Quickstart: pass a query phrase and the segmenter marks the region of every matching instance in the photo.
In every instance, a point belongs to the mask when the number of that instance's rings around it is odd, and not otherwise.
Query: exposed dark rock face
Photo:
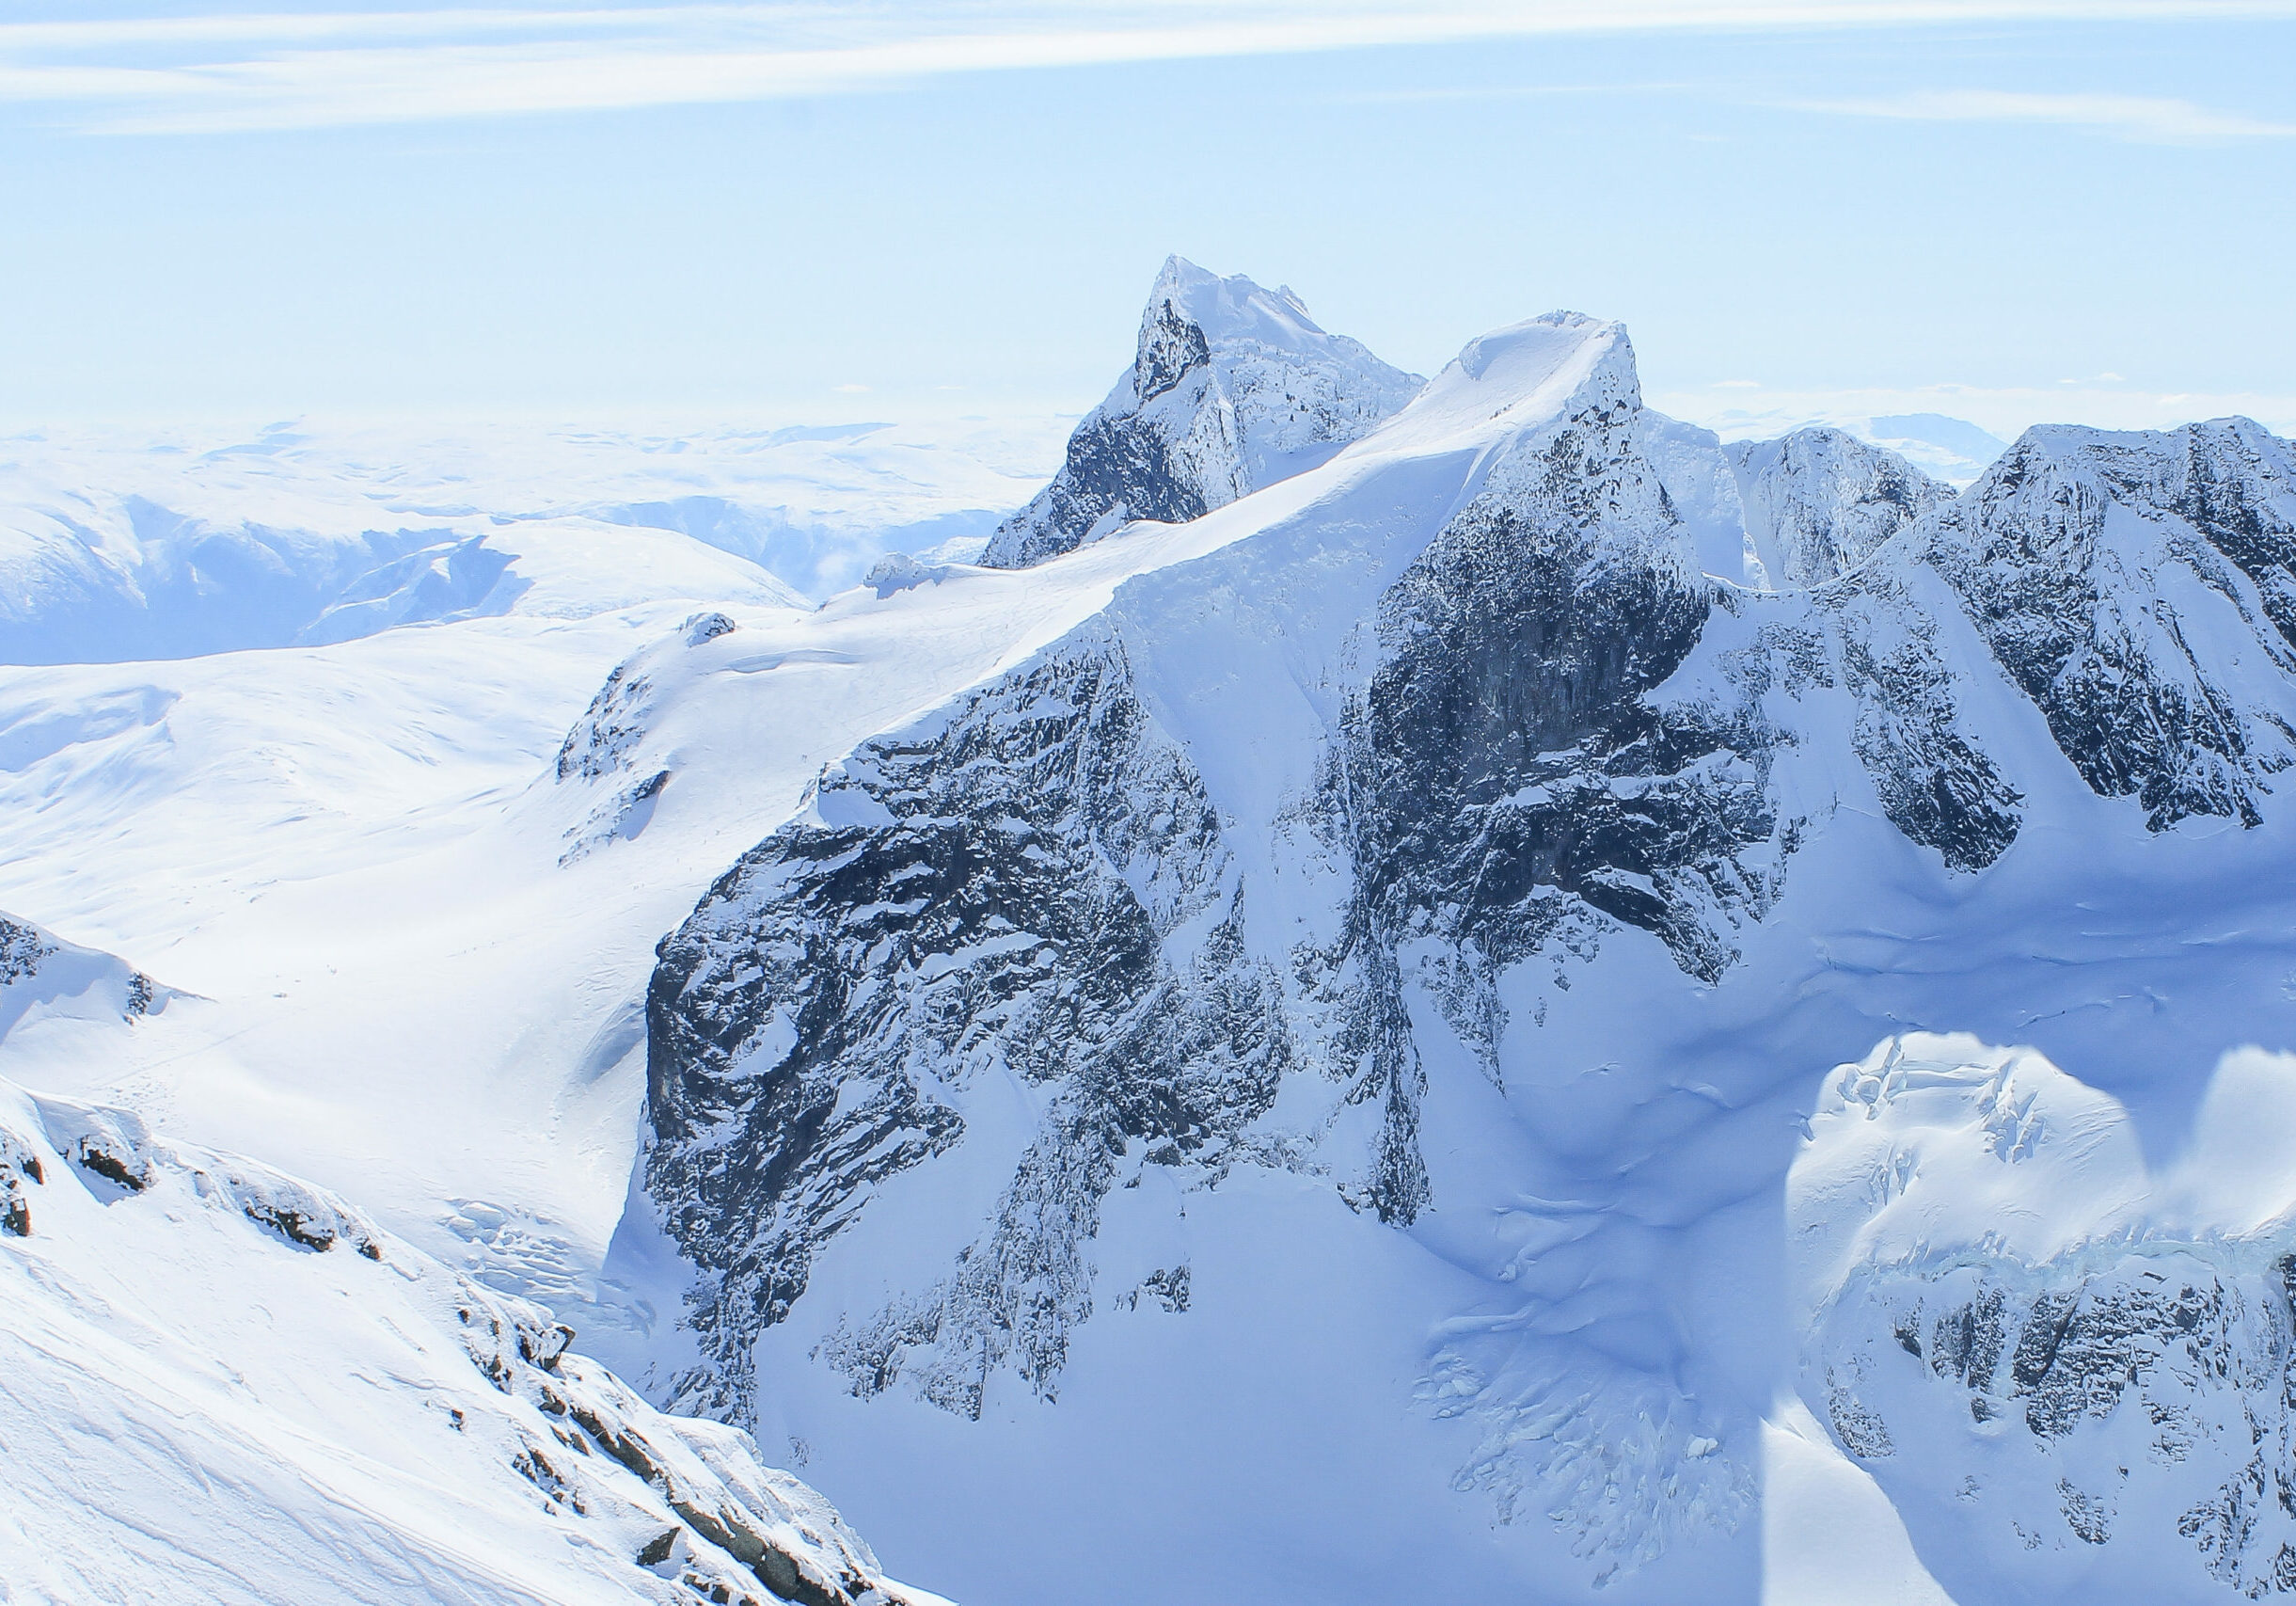
[[[1739,686],[1668,703],[1654,696],[1698,646],[1715,601],[1711,586],[1688,573],[1665,493],[1634,445],[1635,404],[1624,392],[1590,405],[1530,455],[1499,468],[1380,601],[1381,664],[1353,701],[1319,800],[1355,869],[1345,943],[1321,968],[1348,966],[1350,1008],[1335,1058],[1370,1067],[1360,1093],[1385,1100],[1385,1127],[1366,1201],[1383,1219],[1408,1224],[1432,1200],[1416,1132],[1423,1074],[1403,987],[1407,974],[1425,973],[1453,1028],[1481,1049],[1493,1078],[1506,1021],[1493,984],[1498,973],[1555,942],[1588,946],[1610,922],[1656,934],[1686,973],[1711,981],[1731,961],[1730,928],[1766,906],[1775,879],[1748,851],[1773,848],[1781,826],[1764,786],[1775,741]]]
[[[870,743],[819,785],[815,809],[747,855],[664,946],[648,1000],[652,1149],[647,1179],[683,1248],[706,1276],[692,1319],[713,1363],[682,1386],[689,1399],[724,1413],[747,1406],[749,1342],[803,1293],[812,1255],[865,1207],[870,1185],[963,1140],[954,1094],[974,1079],[1006,1071],[1052,1090],[1047,1113],[996,1216],[947,1280],[845,1334],[831,1358],[866,1392],[911,1372],[920,1392],[952,1408],[976,1413],[987,1372],[1006,1359],[1038,1392],[1052,1393],[1069,1328],[1092,1309],[1084,1251],[1118,1158],[1137,1145],[1204,1162],[1271,1100],[1289,1051],[1274,980],[1242,952],[1236,890],[1215,817],[1184,756],[1161,737],[1129,685],[1121,653],[1098,641],[1029,666],[919,729]]]
[[[18,1237],[31,1236],[33,1221],[26,1182],[39,1186],[46,1182],[45,1169],[36,1148],[5,1131],[0,1131],[0,1231]]]
[[[1365,899],[1398,915],[1439,910],[1497,966],[1513,962],[1550,933],[1562,892],[1622,922],[1658,933],[1686,969],[1711,979],[1725,959],[1696,913],[1744,842],[1766,839],[1773,827],[1758,771],[1733,763],[1732,734],[1647,701],[1697,645],[1711,605],[1709,589],[1685,574],[1665,542],[1666,523],[1624,533],[1616,515],[1633,501],[1658,506],[1638,461],[1610,437],[1628,421],[1623,409],[1580,418],[1522,482],[1489,491],[1456,517],[1382,603],[1381,632],[1392,654],[1371,678],[1358,719],[1359,872]],[[1670,884],[1680,874],[1699,883],[1694,890]],[[1760,740],[1743,742],[1758,766]]]
[[[627,663],[617,665],[562,742],[554,766],[559,780],[596,780],[625,767],[627,755],[644,736],[644,710],[652,690],[648,679]]]
[[[1154,421],[1132,413],[1088,417],[1070,437],[1058,476],[1025,511],[994,535],[983,560],[990,566],[1023,567],[1075,549],[1094,533],[1132,518],[1184,523],[1235,498],[1234,484],[1214,487],[1210,497],[1180,445]]]
[[[1911,840],[1937,851],[1951,870],[1977,871],[1992,864],[2014,841],[2022,824],[2022,796],[1967,730],[1962,714],[1964,682],[1949,660],[1940,620],[1924,596],[1938,591],[1935,580],[1909,565],[1876,563],[1811,597],[1811,608],[1828,627],[1841,684],[1853,694],[1857,711],[1851,736],[1854,750],[1874,785],[1887,819]]]
[[[1212,357],[1203,327],[1184,316],[1168,296],[1153,300],[1144,321],[1134,372],[1134,392],[1143,405],[1176,388],[1190,374],[1209,366]]]
[[[55,946],[43,941],[38,928],[0,915],[0,987],[30,979],[46,961],[58,951]]]

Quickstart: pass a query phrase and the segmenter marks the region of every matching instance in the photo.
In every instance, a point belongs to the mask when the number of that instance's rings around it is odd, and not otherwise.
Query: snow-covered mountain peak
[[[2169,432],[2116,432],[2074,425],[2040,425],[2026,432],[1973,488],[1998,499],[2039,476],[2080,482],[2147,512],[2181,517],[2206,531],[2223,533],[2235,547],[2244,542],[2287,543],[2296,530],[2296,451],[2251,419],[2235,416],[2189,424]]]
[[[1547,373],[1559,365],[1550,354],[1566,350],[1588,335],[1613,332],[1623,335],[1623,326],[1568,310],[1558,310],[1479,335],[1465,343],[1454,362],[1465,374],[1479,381],[1488,377],[1495,364],[1521,359],[1526,352],[1538,354],[1529,359]]]
[[[1924,559],[1954,584],[1997,660],[2046,716],[2059,745],[2099,795],[2138,797],[2155,831],[2197,814],[2257,822],[2274,777],[2296,764],[2296,448],[2242,419],[2158,432],[2119,433],[2061,425],[2030,430],[1968,490],[1927,520],[1920,535]]]
[[[1420,381],[1386,365],[1354,341],[1323,331],[1289,291],[1270,292],[1243,277],[1220,278],[1177,257],[1167,260],[1148,300],[1134,362],[1070,438],[1063,468],[1030,505],[998,528],[982,561],[992,567],[1025,567],[1105,536],[1131,520],[1185,522],[1319,464],[1403,406]]]
[[[1167,314],[1198,328],[1211,349],[1227,349],[1247,341],[1269,348],[1310,353],[1334,339],[1316,323],[1297,296],[1287,286],[1271,290],[1242,275],[1220,277],[1177,255],[1167,258],[1151,291],[1142,320],[1141,353],[1146,373],[1150,331],[1164,326]]]
[[[1765,588],[1799,588],[1828,583],[1857,567],[1886,541],[1953,497],[1952,487],[1928,476],[1901,456],[1837,428],[1814,425],[1769,441],[1737,443],[1726,448],[1736,477],[1748,540],[1760,568],[1748,576]]]

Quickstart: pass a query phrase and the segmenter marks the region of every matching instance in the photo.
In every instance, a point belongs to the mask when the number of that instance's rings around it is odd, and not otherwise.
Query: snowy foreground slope
[[[596,1364],[563,1349],[568,1333],[539,1308],[494,1294],[385,1232],[342,1202],[259,1164],[157,1140],[133,1114],[28,1094],[0,1081],[0,1237],[7,1321],[0,1325],[0,1433],[10,1465],[0,1518],[0,1585],[11,1601],[368,1601],[570,1602],[804,1600],[811,1606],[887,1606],[931,1599],[885,1582],[869,1551],[809,1487],[760,1466],[745,1434],[656,1413]]]
[[[2035,430],[1962,491],[1838,432],[1737,447],[1645,410],[1623,328],[1562,313],[1481,337],[1438,375],[1195,509],[1204,455],[1133,463],[1184,522],[1091,520],[1068,552],[894,561],[815,611],[673,588],[577,616],[505,613],[262,652],[0,672],[0,903],[85,946],[85,994],[55,983],[0,1042],[0,1071],[54,1101],[129,1105],[183,1146],[255,1154],[356,1202],[406,1254],[549,1310],[591,1356],[669,1407],[734,1423],[825,1490],[902,1574],[970,1601],[1119,1600],[2209,1601],[2283,1592],[2280,1414],[2290,1356],[2288,1061],[2295,1043],[2296,479],[2289,445],[2240,420],[2152,436]],[[1146,319],[1201,420],[1217,421],[1235,347],[1190,319],[1297,304],[1175,264]],[[1334,336],[1253,345],[1255,395],[1320,395]]]

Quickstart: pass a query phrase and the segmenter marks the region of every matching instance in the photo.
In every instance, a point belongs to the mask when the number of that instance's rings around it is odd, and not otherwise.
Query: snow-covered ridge
[[[744,1434],[658,1415],[600,1366],[566,1350],[571,1334],[536,1307],[495,1294],[432,1260],[327,1193],[249,1161],[159,1140],[133,1114],[25,1093],[0,1081],[0,1278],[9,1316],[0,1334],[0,1427],[12,1468],[0,1505],[0,1593],[25,1603],[101,1600],[550,1602],[803,1602],[807,1606],[924,1606],[932,1598],[884,1581],[870,1551],[811,1488],[760,1464]]]

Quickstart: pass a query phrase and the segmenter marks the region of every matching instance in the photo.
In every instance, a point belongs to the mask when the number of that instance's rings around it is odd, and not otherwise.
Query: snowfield
[[[520,470],[309,441],[169,466],[53,451],[17,462],[0,757],[0,1139],[12,1370],[0,1582],[29,1598],[523,1599],[917,1597],[876,1566],[975,1602],[1309,1600],[2208,1602],[2296,1594],[2296,448],[2242,420],[2149,435],[2036,429],[2001,452],[1924,418],[1733,443],[1647,409],[1623,326],[1564,312],[1484,334],[1423,385],[1315,325],[1295,297],[1172,262],[1151,294],[1134,363],[1061,455],[883,434],[696,440],[689,505],[623,443],[561,439]],[[768,495],[806,538],[760,535]]]

